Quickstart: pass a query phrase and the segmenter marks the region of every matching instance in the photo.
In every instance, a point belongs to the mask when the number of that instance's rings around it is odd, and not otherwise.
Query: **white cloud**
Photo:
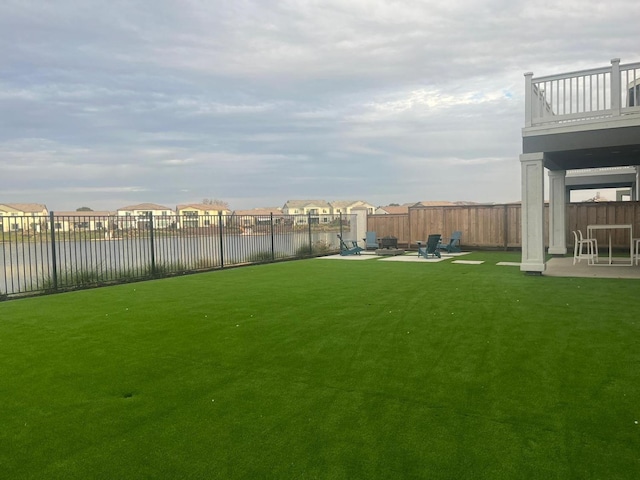
[[[85,193],[89,194],[102,193],[129,193],[146,192],[150,190],[146,187],[136,186],[105,186],[103,187],[66,187],[63,189],[59,189],[57,190],[63,193]]]

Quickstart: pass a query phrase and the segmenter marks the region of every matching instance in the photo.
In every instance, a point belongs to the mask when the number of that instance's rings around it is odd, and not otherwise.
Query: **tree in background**
[[[213,199],[205,198],[204,198],[202,202],[205,205],[214,205],[224,207],[225,209],[229,209],[229,203],[222,200],[214,198]]]
[[[84,206],[82,207],[80,207],[75,210],[79,212],[84,211],[92,211],[94,210],[88,207]]]

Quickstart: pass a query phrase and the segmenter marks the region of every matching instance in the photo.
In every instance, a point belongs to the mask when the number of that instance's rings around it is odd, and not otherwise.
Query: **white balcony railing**
[[[611,66],[606,67],[535,78],[532,73],[525,74],[526,85],[525,108],[525,127],[581,121],[595,121],[632,114],[640,114],[640,63],[620,65],[620,59],[612,59]]]

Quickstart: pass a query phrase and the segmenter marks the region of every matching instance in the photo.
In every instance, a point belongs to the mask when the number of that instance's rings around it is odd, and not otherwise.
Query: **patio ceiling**
[[[595,168],[640,165],[640,144],[636,145],[608,147],[576,150],[546,152],[545,167],[551,170],[563,170],[589,168]]]
[[[640,125],[636,126],[620,128],[607,128],[595,130],[554,133],[527,136],[523,137],[523,153],[545,152],[545,167],[551,170],[564,170],[621,166],[640,165]]]

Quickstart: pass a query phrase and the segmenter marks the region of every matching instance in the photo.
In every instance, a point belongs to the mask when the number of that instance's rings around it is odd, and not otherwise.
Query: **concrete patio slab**
[[[452,263],[458,264],[477,265],[485,263],[485,261],[469,260],[453,260]]]
[[[542,273],[544,276],[565,277],[598,278],[615,278],[640,279],[640,266],[625,266],[615,265],[609,266],[607,265],[593,266],[588,265],[586,261],[577,262],[574,266],[572,257],[554,257],[547,261],[546,270]]]
[[[353,261],[364,260],[369,260],[373,259],[380,258],[375,255],[366,254],[356,255],[347,255],[343,256],[339,254],[317,257],[315,259],[321,259],[344,260],[349,260]]]
[[[380,261],[412,262],[417,263],[437,263],[443,261],[448,259],[444,257],[438,258],[439,257],[431,258],[425,258],[421,256],[420,257],[415,253],[398,256],[388,257],[380,259]]]
[[[441,258],[431,258],[427,259],[423,257],[419,257],[415,251],[411,252],[407,252],[404,256],[395,257],[395,259],[384,259],[391,261],[400,261],[404,262],[411,261],[420,261],[424,262],[426,261],[430,262],[435,263],[452,258],[467,255],[472,252],[465,252],[451,253],[441,252]]]

